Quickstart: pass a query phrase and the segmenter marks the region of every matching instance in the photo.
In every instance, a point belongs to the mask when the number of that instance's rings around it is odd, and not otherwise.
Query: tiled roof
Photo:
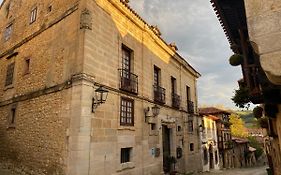
[[[231,114],[231,113],[225,110],[220,109],[213,107],[207,107],[205,108],[199,108],[199,114],[203,115],[210,114],[220,114],[222,113],[227,114]]]

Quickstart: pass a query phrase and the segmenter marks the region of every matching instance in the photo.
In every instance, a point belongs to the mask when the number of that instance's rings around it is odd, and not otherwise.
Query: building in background
[[[199,111],[200,115],[210,115],[214,116],[218,118],[216,121],[217,137],[217,143],[219,151],[219,156],[220,164],[221,168],[232,168],[233,166],[233,151],[232,136],[231,134],[229,118],[230,112],[213,107],[208,107],[204,108],[200,108]]]
[[[267,148],[268,152],[269,162],[270,167],[274,174],[281,174],[281,159],[280,150],[281,140],[277,137],[281,135],[281,73],[281,43],[281,30],[279,21],[281,9],[280,1],[267,1],[245,0],[210,0],[225,32],[229,41],[231,48],[235,54],[236,60],[237,62],[233,65],[242,65],[243,80],[239,82],[240,89],[247,89],[249,93],[249,98],[252,103],[257,104],[264,104],[264,113],[269,119],[268,133],[270,137],[266,145],[271,147]]]
[[[182,173],[197,172],[202,170],[201,159],[201,143],[200,139],[196,84],[200,74],[187,63],[177,52],[177,47],[173,44],[168,44],[161,38],[159,29],[146,23],[124,0],[70,0],[66,1],[56,0],[36,1],[4,0],[0,8],[0,139],[0,166],[13,168],[31,174],[103,175],[144,174],[156,175],[174,170]]]
[[[203,172],[208,171],[215,169],[216,170],[220,169],[219,153],[218,144],[217,130],[217,126],[216,121],[220,120],[219,119],[218,117],[211,115],[201,115],[202,119],[202,129],[203,127],[201,139],[202,141],[202,156]]]

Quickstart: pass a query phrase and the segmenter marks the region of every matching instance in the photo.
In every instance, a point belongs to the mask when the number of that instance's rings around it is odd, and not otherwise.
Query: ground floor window
[[[121,163],[124,163],[132,161],[131,160],[132,148],[121,148]]]

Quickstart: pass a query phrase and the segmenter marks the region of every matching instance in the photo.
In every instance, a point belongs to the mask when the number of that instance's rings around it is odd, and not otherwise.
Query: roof
[[[211,0],[212,5],[217,16],[220,22],[228,40],[231,46],[238,45],[240,37],[239,30],[242,27],[246,29],[247,29],[247,24],[244,0]],[[236,50],[232,47],[232,51],[236,52]]]
[[[215,121],[218,120],[219,120],[221,119],[213,115],[209,115],[207,116],[206,117]]]
[[[147,23],[133,8],[131,8],[129,4],[123,0],[120,0],[121,3],[134,15],[139,19],[145,24],[149,26],[150,26],[150,28],[153,32],[152,27],[151,29],[152,26]],[[178,57],[187,64],[187,66],[191,68],[197,75],[196,74],[197,78],[198,78],[202,75],[185,60],[187,59],[185,59],[177,52],[175,52]],[[163,39],[163,37],[162,39],[160,35],[155,35],[159,37],[158,38],[168,46],[170,45]]]
[[[199,114],[203,115],[212,114],[223,114],[221,113],[226,114],[231,114],[231,113],[225,110],[219,109],[220,108],[211,107],[208,107],[204,108],[199,108]]]

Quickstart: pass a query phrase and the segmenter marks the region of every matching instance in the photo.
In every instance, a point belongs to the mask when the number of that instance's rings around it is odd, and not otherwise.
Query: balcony
[[[120,87],[119,87],[121,90],[135,94],[138,94],[138,76],[130,72],[129,70],[125,69],[118,69],[120,73]]]
[[[153,86],[154,90],[154,101],[160,104],[165,104],[165,89],[157,85],[155,85]]]
[[[179,109],[180,107],[180,96],[174,93],[172,93],[172,107]]]
[[[194,102],[188,100],[187,103],[187,107],[188,109],[187,108],[188,113],[193,114],[194,114]]]

